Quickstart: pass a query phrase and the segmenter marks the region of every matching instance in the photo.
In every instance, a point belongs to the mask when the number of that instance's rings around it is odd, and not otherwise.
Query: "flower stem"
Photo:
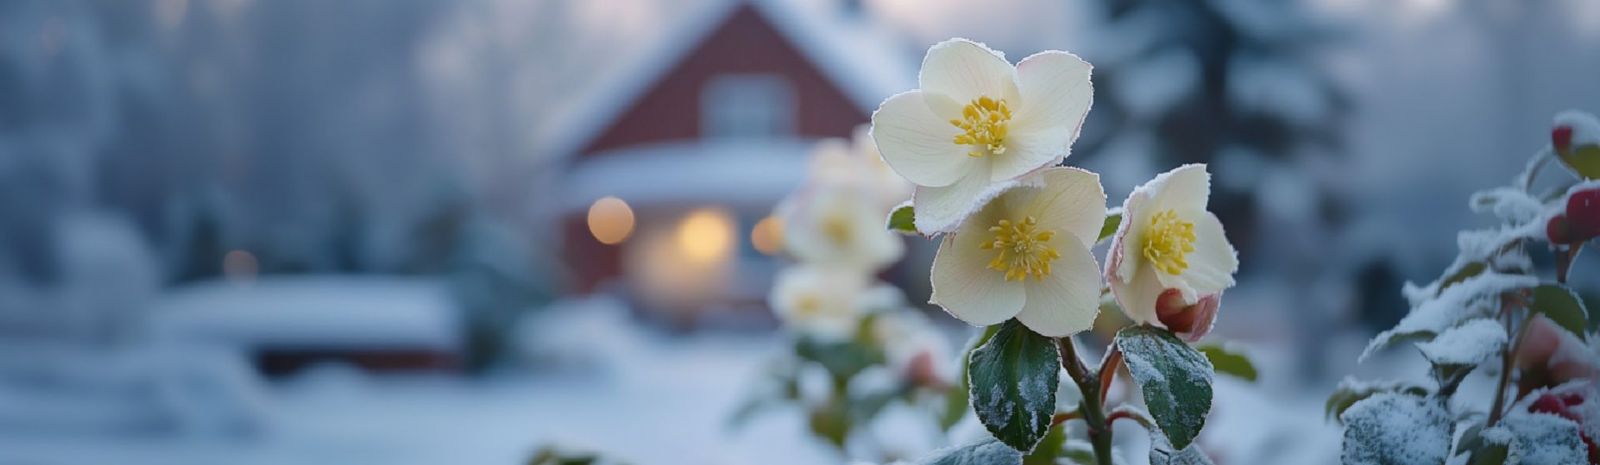
[[[1513,328],[1512,324],[1513,318],[1509,311],[1505,322],[1510,339],[1508,350],[1504,352],[1500,376],[1489,416],[1485,426],[1492,427],[1503,417],[1509,383],[1515,366],[1515,360],[1519,353],[1524,339],[1526,327],[1534,315],[1530,312],[1528,316],[1522,320],[1522,324]]]
[[[1082,394],[1079,411],[1087,427],[1087,432],[1095,454],[1098,465],[1111,465],[1112,432],[1110,423],[1105,415],[1100,392],[1100,382],[1097,375],[1090,372],[1077,352],[1075,342],[1069,337],[1055,339],[1060,353],[1062,366],[1077,385]]]

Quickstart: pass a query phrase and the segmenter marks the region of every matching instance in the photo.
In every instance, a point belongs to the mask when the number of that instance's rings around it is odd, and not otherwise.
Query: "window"
[[[782,76],[771,74],[729,74],[714,77],[707,83],[701,97],[702,132],[706,137],[723,138],[767,138],[790,135],[794,133],[795,93],[790,82]]]

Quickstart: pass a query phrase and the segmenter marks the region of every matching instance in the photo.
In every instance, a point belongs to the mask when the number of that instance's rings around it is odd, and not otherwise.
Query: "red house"
[[[916,54],[868,27],[868,19],[848,8],[805,5],[793,0],[718,0],[675,26],[668,38],[645,50],[622,71],[595,84],[562,119],[566,125],[552,132],[560,169],[562,256],[577,292],[608,292],[625,296],[638,308],[689,317],[708,307],[760,306],[775,266],[774,223],[761,223],[776,203],[803,180],[806,157],[816,139],[849,136],[888,95],[915,87]]]

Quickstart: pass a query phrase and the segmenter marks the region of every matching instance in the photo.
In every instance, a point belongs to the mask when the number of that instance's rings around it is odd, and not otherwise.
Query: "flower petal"
[[[995,156],[995,168],[991,178],[998,180],[1012,178],[1041,167],[1055,164],[1070,154],[1070,146],[1077,137],[1091,105],[1093,92],[1089,77],[1089,65],[1071,54],[1057,51],[1035,54],[1017,65],[1022,103],[1010,125],[1006,152]]]
[[[985,326],[999,323],[1015,316],[1021,311],[1026,298],[1023,283],[1005,281],[1003,273],[986,268],[993,255],[993,251],[980,248],[981,244],[989,238],[983,221],[974,221],[957,233],[945,236],[935,257],[932,269],[932,292],[931,303],[938,305],[953,316],[975,326]],[[978,215],[985,217],[994,215]]]
[[[998,53],[981,44],[965,39],[956,38],[944,41],[931,47],[924,58],[919,77],[920,88],[924,91],[944,96],[961,104],[965,104],[982,96],[1004,99],[1014,103],[1019,101],[1015,68]]]
[[[1180,211],[1189,210],[1204,210],[1208,204],[1210,191],[1209,186],[1210,177],[1205,164],[1187,164],[1157,176],[1145,185],[1151,186],[1151,209],[1158,211],[1172,209]]]
[[[1025,58],[1016,67],[1021,98],[1024,105],[1018,109],[1011,127],[1012,134],[1033,132],[1047,129],[1060,132],[1066,138],[1065,143],[1058,149],[1065,150],[1067,145],[1077,138],[1080,129],[1090,110],[1093,99],[1093,86],[1090,78],[1092,66],[1075,55],[1060,51],[1046,51]]]
[[[1035,332],[1048,337],[1063,337],[1091,328],[1099,311],[1100,289],[1099,267],[1088,248],[1071,239],[1058,238],[1056,246],[1061,256],[1052,263],[1052,272],[1039,281],[1025,280],[1026,301],[1021,311],[1016,317],[1022,324]]]
[[[1151,324],[1157,326],[1164,327],[1157,316],[1156,303],[1158,297],[1164,289],[1155,269],[1150,266],[1143,266],[1133,275],[1131,280],[1110,279],[1109,285],[1123,313],[1130,319],[1138,323]],[[1137,261],[1137,259],[1131,258],[1127,262]]]
[[[921,91],[910,91],[889,97],[872,116],[872,135],[884,161],[897,173],[913,183],[921,186],[940,187],[950,185],[966,174],[977,160],[969,156],[970,147],[953,142],[960,130],[933,112]],[[936,100],[944,97],[929,97]]]
[[[1190,289],[1197,295],[1201,296],[1218,293],[1234,285],[1233,275],[1237,270],[1239,265],[1236,252],[1227,239],[1223,228],[1218,218],[1210,211],[1198,211],[1185,218],[1193,220],[1196,239],[1194,244],[1195,250],[1186,256],[1189,266],[1180,276]]]
[[[1086,248],[1093,246],[1104,223],[1106,196],[1097,174],[1077,168],[1058,167],[1045,169],[1031,176],[1042,181],[1043,188],[1018,190],[1011,204],[1016,210],[1035,217],[1039,222],[1038,227],[1072,235]]]
[[[926,235],[952,231],[963,223],[965,219],[991,199],[1010,188],[1019,185],[1018,181],[1008,181],[992,184],[989,179],[989,163],[980,161],[974,164],[971,173],[950,186],[940,187],[917,186],[913,196],[913,203],[916,209],[915,224],[918,231]]]

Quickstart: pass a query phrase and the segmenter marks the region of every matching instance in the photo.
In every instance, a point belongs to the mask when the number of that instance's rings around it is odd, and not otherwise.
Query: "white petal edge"
[[[1020,95],[1025,105],[1018,109],[1010,129],[1012,134],[1027,133],[1045,129],[1058,129],[1067,135],[1067,145],[1076,139],[1091,108],[1093,100],[1092,66],[1077,56],[1064,51],[1045,51],[1027,57],[1016,65]]]
[[[1202,210],[1179,215],[1193,222],[1196,239],[1194,244],[1195,250],[1186,256],[1189,266],[1177,277],[1184,283],[1182,287],[1172,286],[1184,291],[1185,304],[1193,304],[1201,296],[1218,293],[1234,285],[1233,274],[1238,270],[1238,262],[1236,252],[1226,238],[1224,229],[1217,217],[1211,212]]]
[[[1026,298],[1023,308],[1016,317],[1022,324],[1035,332],[1048,337],[1062,337],[1086,330],[1092,327],[1099,310],[1100,290],[1099,268],[1088,248],[1079,244],[1076,240],[1063,238],[1056,246],[1061,255],[1052,265],[1052,273],[1040,280],[1026,279],[1024,283]]]
[[[1016,70],[1001,54],[980,43],[961,38],[953,38],[931,46],[924,58],[919,75],[919,86],[923,91],[947,97],[963,105],[981,96],[1004,99],[1013,105],[1020,103],[1020,94],[1016,80]]]
[[[1209,186],[1210,177],[1205,164],[1186,164],[1162,174],[1146,184],[1151,187],[1151,208],[1156,211],[1164,211],[1170,209],[1181,211],[1188,210],[1204,210],[1208,204],[1210,191]]]
[[[930,187],[943,187],[954,183],[971,171],[973,165],[980,161],[968,155],[970,147],[956,144],[952,141],[959,133],[959,129],[949,123],[948,118],[940,118],[929,106],[921,91],[909,91],[890,97],[873,113],[871,133],[879,153],[891,169],[914,184]]]
[[[999,323],[1016,316],[1022,310],[1026,297],[1022,282],[1005,281],[1002,273],[986,268],[993,255],[993,251],[981,249],[979,245],[987,239],[987,228],[981,224],[974,223],[954,234],[946,235],[943,239],[934,260],[931,273],[932,295],[930,302],[939,306],[956,318],[975,326],[985,326]]]
[[[1034,216],[1039,222],[1038,228],[1055,230],[1059,234],[1066,233],[1071,235],[1086,248],[1092,248],[1104,223],[1106,212],[1106,196],[1098,174],[1077,168],[1067,167],[1056,167],[1042,170],[1029,176],[1030,180],[1036,178],[1041,188],[1027,194],[1015,208],[1025,214]]]
[[[914,223],[920,234],[929,235],[953,231],[961,225],[967,217],[972,215],[991,200],[1007,190],[1022,184],[1017,181],[1008,181],[997,183],[990,183],[988,173],[988,163],[981,161],[974,165],[974,171],[951,186],[939,187],[918,186],[913,195],[913,201],[916,211]]]
[[[1125,281],[1113,278],[1108,284],[1124,314],[1134,322],[1148,324],[1164,328],[1155,311],[1155,304],[1158,297],[1164,289],[1153,267],[1139,267],[1139,269],[1130,280]]]

